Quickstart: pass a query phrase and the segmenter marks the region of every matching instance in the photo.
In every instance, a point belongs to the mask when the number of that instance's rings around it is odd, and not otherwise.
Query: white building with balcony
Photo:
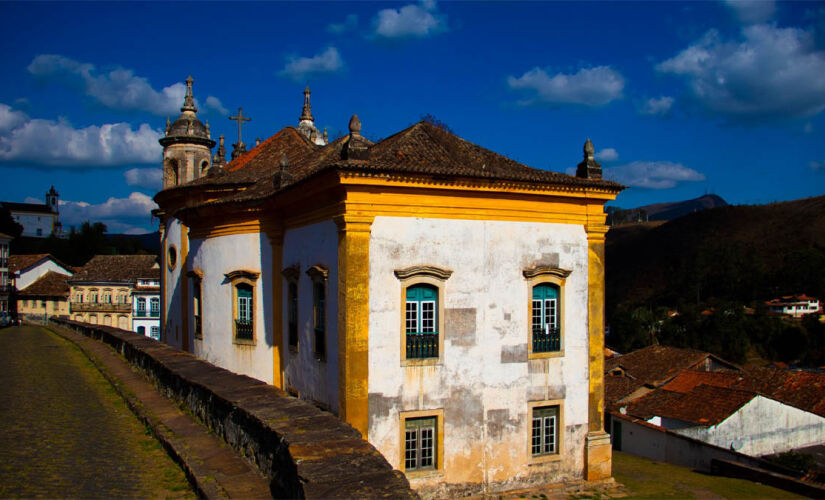
[[[132,331],[159,340],[160,338],[160,286],[159,279],[155,278],[139,278],[132,292]]]

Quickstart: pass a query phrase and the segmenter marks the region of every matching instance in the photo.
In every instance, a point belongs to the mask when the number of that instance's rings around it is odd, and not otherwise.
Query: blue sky
[[[392,134],[431,114],[450,126],[459,136],[534,167],[566,172],[581,160],[583,142],[591,137],[606,175],[630,186],[615,203],[625,207],[692,198],[711,191],[736,204],[766,203],[824,194],[825,181],[825,3],[805,2],[427,2],[243,3],[0,3],[4,29],[0,82],[0,201],[40,201],[51,184],[60,192],[64,225],[102,220],[112,233],[153,231],[158,224],[149,216],[160,180],[160,137],[168,115],[174,120],[183,101],[184,79],[191,73],[201,120],[210,122],[213,138],[225,133],[228,145],[236,141],[237,127],[226,118],[240,106],[252,120],[243,131],[247,145],[299,120],[304,85],[310,84],[316,125],[334,136],[345,133],[350,115],[359,113],[365,135],[375,140]]]

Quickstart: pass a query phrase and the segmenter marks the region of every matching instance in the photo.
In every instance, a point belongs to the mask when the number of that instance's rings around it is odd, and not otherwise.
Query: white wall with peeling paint
[[[370,245],[369,393],[369,439],[396,468],[403,469],[399,411],[444,409],[444,462],[437,473],[411,478],[411,485],[426,494],[476,492],[486,483],[488,491],[583,477],[585,440],[588,414],[587,272],[588,248],[584,227],[567,224],[377,217],[372,226]],[[434,265],[454,271],[444,284],[445,332],[443,363],[433,366],[401,366],[403,308],[400,283],[393,271],[415,265]],[[521,271],[539,265],[551,265],[572,271],[566,281],[562,314],[564,356],[527,361],[530,321],[529,315],[530,286]],[[528,467],[530,430],[528,402],[553,399],[564,400],[561,460]]]

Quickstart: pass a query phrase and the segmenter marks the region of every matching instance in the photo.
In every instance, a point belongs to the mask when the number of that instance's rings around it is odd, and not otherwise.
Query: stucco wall
[[[297,390],[301,398],[319,403],[334,413],[338,414],[338,344],[337,327],[338,275],[337,226],[331,220],[287,231],[284,237],[283,264],[284,268],[295,265],[299,268],[298,297],[298,324],[299,344],[298,351],[285,347],[285,376],[287,388]],[[326,311],[326,360],[317,360],[313,352],[313,282],[305,271],[316,264],[328,268]],[[287,280],[279,279],[283,290],[283,331],[285,336],[283,345],[287,346],[288,323]]]
[[[480,483],[488,483],[488,491],[524,486],[537,482],[556,482],[583,477],[584,440],[587,430],[588,392],[587,289],[587,241],[583,226],[558,224],[375,217],[370,240],[369,403],[369,439],[395,467],[401,468],[400,411],[444,409],[443,463],[438,473],[410,478],[412,486],[425,495],[480,491]],[[444,331],[443,362],[432,366],[401,366],[402,314],[401,284],[392,271],[416,265],[434,265],[454,271],[444,284]],[[530,286],[521,271],[539,264],[572,270],[566,281],[562,313],[564,356],[527,361]],[[560,460],[529,466],[529,401],[563,400]]]
[[[161,285],[163,290],[161,295],[162,309],[166,313],[162,320],[166,322],[161,326],[161,340],[175,348],[183,349],[181,331],[182,327],[180,278],[181,272],[181,231],[182,227],[178,219],[169,219],[166,223],[165,235],[166,245],[161,249],[163,253],[161,271],[162,281]],[[168,250],[170,246],[175,246],[177,261],[174,267],[170,269]]]
[[[46,238],[52,233],[55,219],[57,218],[57,214],[45,214],[47,213],[32,214],[21,212],[14,212],[13,215],[15,221],[23,225],[24,229],[21,236],[34,237],[41,237]],[[39,228],[40,234],[37,233]]]
[[[272,249],[267,235],[254,233],[222,236],[204,239],[191,239],[189,246],[189,262],[187,270],[196,270],[202,273],[202,293],[203,339],[194,339],[192,301],[193,294],[192,279],[187,280],[189,307],[189,330],[194,354],[215,364],[234,372],[251,376],[273,384],[272,335],[272,267]],[[224,274],[237,270],[244,270],[260,273],[254,288],[254,345],[238,343],[234,340],[233,293],[231,283]],[[170,313],[170,318],[180,318],[180,311]]]
[[[759,456],[781,452],[812,445],[825,443],[825,418],[758,395],[730,417],[716,426],[706,428],[700,427],[674,430],[674,432],[695,438],[723,448],[732,449],[749,456]]]

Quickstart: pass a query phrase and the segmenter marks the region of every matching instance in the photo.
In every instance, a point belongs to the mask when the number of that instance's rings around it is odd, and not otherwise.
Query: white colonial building
[[[5,202],[0,202],[3,206],[9,210],[13,219],[24,227],[21,236],[44,238],[54,235],[60,237],[65,236],[59,218],[59,192],[58,194],[53,185],[45,196],[45,204]]]
[[[160,141],[164,148],[164,189],[156,195],[161,226],[163,255],[161,293],[162,340],[236,372],[256,377],[328,410],[352,425],[425,495],[449,495],[524,488],[532,485],[610,477],[610,441],[603,429],[604,204],[615,197],[623,186],[603,180],[589,140],[576,176],[530,168],[471,143],[429,123],[418,123],[375,144],[363,137],[357,115],[351,118],[348,135],[326,145],[313,126],[307,90],[299,127],[287,127],[226,164],[222,147],[211,157],[209,131],[195,117],[190,78],[183,112]]]

